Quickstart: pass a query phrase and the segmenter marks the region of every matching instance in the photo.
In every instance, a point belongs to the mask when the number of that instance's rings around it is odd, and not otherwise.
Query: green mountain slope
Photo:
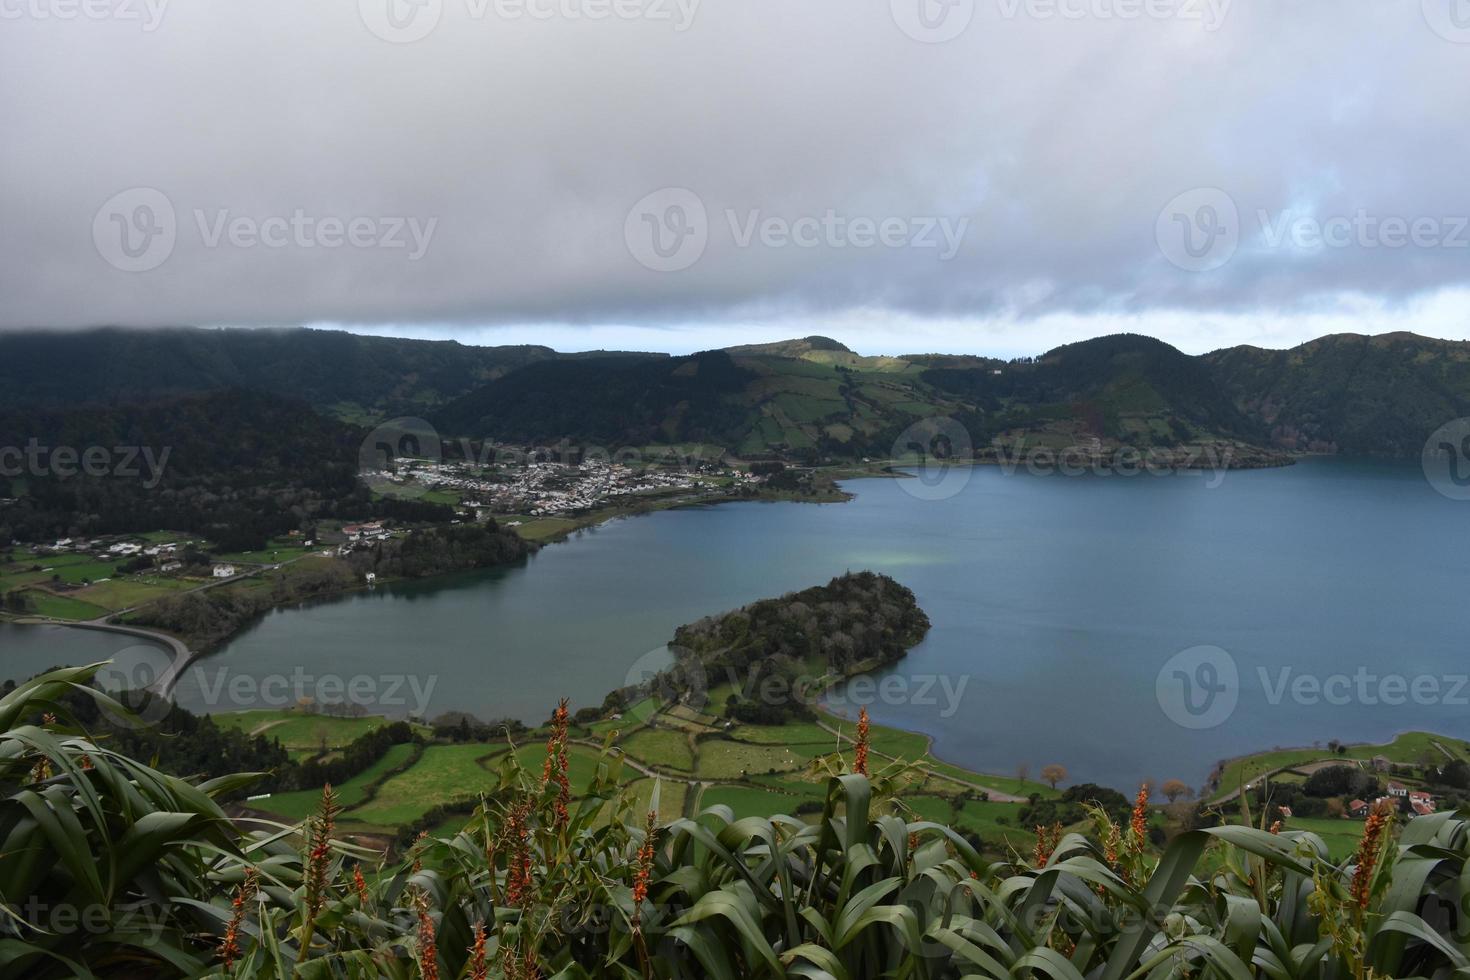
[[[968,406],[923,382],[913,367],[865,369],[779,354],[714,351],[659,361],[595,360],[543,362],[515,371],[446,406],[432,418],[442,433],[513,442],[585,441],[612,448],[662,442],[702,442],[748,455],[778,452],[809,458],[887,454],[902,429],[923,416],[964,413]]]
[[[515,368],[559,355],[546,347],[470,347],[454,342],[368,337],[343,332],[305,329],[221,330],[180,328],[159,330],[102,329],[76,332],[29,332],[0,334],[0,408],[61,406],[135,400],[232,388],[247,388],[304,400],[314,407],[346,419],[365,420],[377,416],[415,413],[465,393]]]
[[[1169,448],[1217,442],[1292,450],[1415,457],[1428,433],[1450,419],[1470,414],[1470,344],[1403,335],[1326,337],[1284,352],[1240,346],[1193,358],[1155,339],[1127,334],[1093,339],[1014,361],[950,355],[863,356],[828,338],[815,336],[680,357],[609,352],[562,354],[540,346],[474,347],[453,342],[394,339],[308,329],[224,330],[180,329],[0,333],[0,411],[125,404],[234,388],[302,401],[323,414],[363,425],[402,415],[431,417],[446,435],[525,443],[577,442],[612,447],[699,441],[750,457],[773,453],[810,460],[889,456],[909,425],[932,416],[954,417],[968,430],[975,447],[1027,445]]]
[[[928,356],[922,378],[942,390],[955,393],[972,402],[982,420],[983,441],[1026,433],[1086,439],[1091,436],[1105,443],[1142,447],[1169,446],[1201,439],[1229,438],[1252,442],[1264,437],[1264,428],[1241,412],[1217,383],[1208,365],[1152,338],[1123,333],[1059,347],[1036,359],[1006,363]]]
[[[445,433],[509,441],[588,440],[601,444],[639,445],[651,442],[706,442],[746,455],[778,452],[809,458],[887,457],[906,428],[931,416],[953,416],[968,429],[976,448],[1021,437],[1062,446],[1100,441],[1106,445],[1171,446],[1204,440],[1264,438],[1264,429],[1241,412],[1215,382],[1207,365],[1158,341],[1125,334],[1061,347],[1036,360],[1009,363],[968,357],[865,358],[820,337],[636,364],[543,362],[515,371],[448,406],[434,418]]]
[[[1408,457],[1417,456],[1430,432],[1454,418],[1470,415],[1470,343],[1430,339],[1406,332],[1371,337],[1348,334],[1327,336],[1284,352],[1244,346],[1214,352],[1202,358],[1238,407],[1266,430],[1273,444],[1295,450]]]

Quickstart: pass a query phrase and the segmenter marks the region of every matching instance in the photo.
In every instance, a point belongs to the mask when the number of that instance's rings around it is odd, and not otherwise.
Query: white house
[[[236,575],[236,571],[235,566],[228,564],[216,564],[213,568],[213,577],[219,579],[229,578]]]

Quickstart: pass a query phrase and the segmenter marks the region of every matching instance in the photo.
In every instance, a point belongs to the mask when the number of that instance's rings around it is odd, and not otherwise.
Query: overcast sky
[[[1327,332],[1406,330],[1459,339],[1470,335],[1470,5],[1463,0],[382,0],[193,0],[0,0],[0,327],[66,327],[102,324],[313,324],[478,342],[682,351],[823,332],[866,352],[969,351],[1016,355],[1119,329],[1153,334],[1194,353],[1241,342],[1283,347]]]

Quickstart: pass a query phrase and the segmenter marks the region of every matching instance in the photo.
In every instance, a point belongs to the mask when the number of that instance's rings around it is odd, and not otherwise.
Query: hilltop
[[[1329,335],[1285,351],[1243,346],[1213,352],[1201,358],[1240,410],[1265,429],[1272,445],[1301,451],[1410,457],[1419,455],[1426,437],[1445,422],[1470,414],[1470,343],[1432,339],[1403,332],[1370,337],[1356,334]]]
[[[0,412],[138,402],[238,388],[301,401],[321,415],[365,426],[396,415],[428,417],[445,436],[518,443],[578,442],[611,447],[699,443],[734,455],[828,462],[890,457],[907,429],[925,419],[948,416],[964,426],[976,448],[1044,445],[1179,451],[1184,447],[1228,446],[1256,462],[1271,461],[1273,450],[1415,457],[1429,433],[1448,420],[1470,414],[1470,344],[1408,335],[1330,335],[1286,351],[1241,346],[1192,357],[1157,339],[1125,333],[1065,345],[1035,357],[1009,360],[939,353],[867,357],[830,338],[815,336],[685,355],[600,351],[569,354],[538,346],[475,347],[452,342],[369,337],[325,330],[174,330],[102,330],[0,335]]]
[[[544,346],[475,347],[454,342],[363,336],[340,331],[309,329],[217,329],[173,328],[150,330],[105,328],[86,331],[0,333],[0,409],[63,407],[137,401],[241,387],[304,401],[318,411],[349,421],[375,421],[382,416],[417,414],[526,365],[566,356]]]

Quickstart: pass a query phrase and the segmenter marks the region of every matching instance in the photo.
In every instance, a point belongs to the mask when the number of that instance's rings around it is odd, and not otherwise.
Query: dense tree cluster
[[[1190,439],[1195,430],[1264,441],[1265,427],[1247,417],[1229,398],[1204,360],[1189,356],[1160,341],[1138,335],[1120,334],[1060,347],[1026,364],[988,362],[975,366],[933,366],[922,374],[924,381],[973,403],[982,415],[972,436],[978,445],[1005,430],[1041,426],[1062,419],[1082,418],[1094,434],[1136,444],[1140,435],[1122,427],[1125,413],[1160,414],[1168,424],[1169,434],[1152,434],[1152,444],[1171,445]]]
[[[404,537],[381,542],[372,549],[353,553],[349,561],[359,573],[373,572],[380,577],[415,578],[511,563],[522,560],[530,552],[527,543],[512,531],[500,527],[493,520],[480,524],[463,524],[422,529]]]
[[[356,586],[359,580],[346,566],[323,564],[293,567],[289,574],[274,578],[269,589],[224,588],[190,592],[165,598],[143,607],[132,616],[131,621],[142,626],[158,628],[183,637],[193,650],[209,651],[236,633],[253,619],[274,607],[334,593]]]
[[[862,665],[880,665],[896,661],[925,636],[931,624],[910,590],[887,576],[865,571],[843,575],[824,585],[762,601],[678,628],[673,645],[701,658],[716,657],[720,665],[727,664],[741,670],[756,662],[778,657],[809,664],[815,661],[842,675]]]
[[[8,450],[4,465],[23,470],[24,493],[0,506],[0,540],[45,541],[56,538],[139,532],[165,528],[201,535],[225,552],[261,549],[273,537],[311,528],[318,519],[365,520],[386,518],[404,522],[448,522],[454,510],[442,504],[374,498],[357,479],[362,430],[319,416],[303,403],[250,391],[232,391],[116,405],[0,415],[0,449]],[[72,458],[90,450],[99,452],[90,471]]]
[[[251,792],[278,792],[319,788],[325,783],[340,784],[371,767],[383,757],[391,746],[420,738],[409,723],[397,720],[372,729],[336,751],[298,761],[275,739],[262,734],[250,734],[237,727],[217,724],[210,715],[197,715],[173,703],[163,711],[154,711],[153,695],[143,692],[113,692],[137,717],[107,714],[92,697],[75,691],[62,698],[65,709],[96,738],[112,749],[134,758],[150,760],[162,772],[188,778],[211,779],[240,771],[263,774]],[[0,696],[16,688],[13,678],[0,685]]]
[[[257,547],[354,497],[359,436],[352,428],[320,418],[304,405],[241,390],[160,401],[49,412],[11,413],[0,418],[0,445],[31,453],[21,460],[12,451],[9,466],[23,468],[25,492],[12,503],[0,505],[0,540],[31,541],[168,528],[201,534],[226,550]],[[89,469],[70,460],[92,450],[97,464]]]
[[[1066,788],[1059,798],[1049,799],[1034,794],[1028,804],[1022,807],[1018,816],[1020,826],[1050,826],[1057,824],[1067,826],[1082,822],[1087,816],[1086,806],[1100,806],[1118,825],[1127,824],[1133,802],[1118,791],[1092,783],[1081,783]]]
[[[103,329],[80,332],[10,332],[0,335],[0,409],[134,401],[235,388],[255,389],[281,398],[305,400],[318,410],[365,418],[420,414],[426,400],[453,398],[523,364],[559,357],[551,348],[531,345],[494,347],[466,346],[452,342],[364,336],[345,332],[307,329],[204,330],[183,328],[158,330]]]
[[[888,577],[863,571],[838,577],[828,584],[760,602],[678,628],[672,645],[682,662],[660,680],[681,691],[696,683],[714,687],[731,681],[737,689],[727,704],[712,706],[740,720],[755,723],[778,723],[806,713],[808,704],[826,682],[895,662],[926,635],[930,623],[910,590]]]
[[[596,442],[611,448],[674,441],[732,442],[748,423],[748,408],[735,398],[755,376],[735,363],[727,353],[716,351],[677,358],[637,359],[623,357],[549,361],[532,364],[443,407],[434,419],[442,433],[480,436],[493,432],[500,439],[528,443],[549,443],[565,437]],[[669,431],[669,420],[677,419],[677,431]]]
[[[1272,442],[1289,449],[1418,458],[1428,436],[1447,421],[1470,414],[1470,345],[1400,333],[1369,337],[1349,334],[1324,337],[1288,351],[1245,346],[1216,351],[1203,358],[1226,391],[1259,424],[1268,428]]]

